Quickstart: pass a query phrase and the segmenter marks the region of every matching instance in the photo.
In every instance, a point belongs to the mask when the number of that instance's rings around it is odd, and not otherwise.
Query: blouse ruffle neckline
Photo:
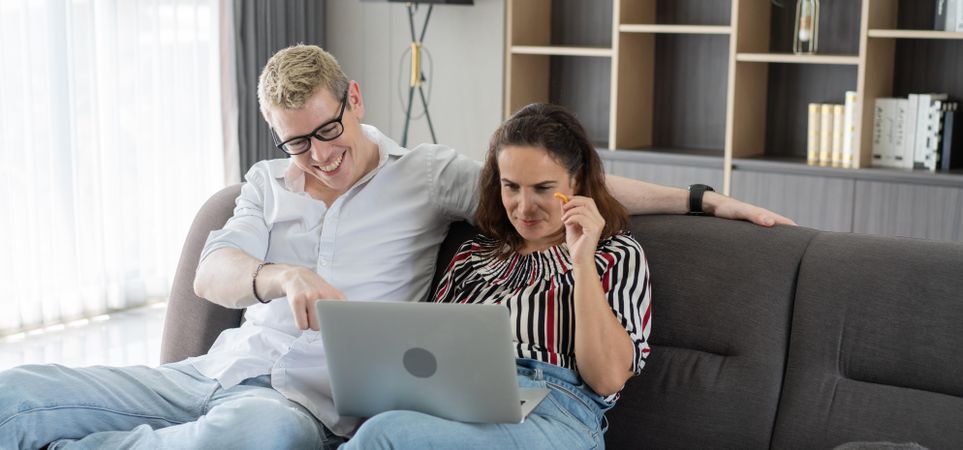
[[[543,250],[525,255],[515,253],[507,258],[501,259],[496,256],[505,248],[506,244],[488,237],[477,237],[476,241],[479,247],[473,252],[481,261],[483,265],[477,269],[478,274],[487,282],[493,285],[503,285],[510,288],[519,288],[531,285],[539,281],[548,280],[559,275],[563,275],[571,270],[572,264],[566,243],[562,243]]]

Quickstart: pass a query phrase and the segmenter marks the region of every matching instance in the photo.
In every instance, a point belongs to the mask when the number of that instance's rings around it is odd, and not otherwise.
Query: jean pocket
[[[547,386],[551,392],[549,396],[562,409],[569,415],[583,424],[594,437],[600,430],[600,420],[593,407],[582,398],[575,394],[567,387],[550,381],[546,381]],[[558,397],[552,394],[558,393]]]

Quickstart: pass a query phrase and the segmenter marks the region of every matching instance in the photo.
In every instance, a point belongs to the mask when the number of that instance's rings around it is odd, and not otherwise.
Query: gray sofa
[[[795,227],[762,228],[747,223],[703,217],[651,216],[633,218],[633,232],[645,250],[652,273],[654,314],[651,341],[653,351],[642,375],[629,381],[617,406],[608,415],[610,426],[606,436],[609,448],[830,448],[849,441],[915,442],[930,448],[963,448],[963,245],[928,241],[825,232]],[[240,186],[233,186],[213,196],[198,215],[183,250],[168,309],[162,347],[162,361],[170,362],[205,353],[220,330],[240,324],[241,312],[222,308],[195,296],[191,287],[199,253],[209,230],[220,228],[230,215]],[[458,243],[473,233],[469,226],[456,223],[440,253],[437,266],[443,270]]]

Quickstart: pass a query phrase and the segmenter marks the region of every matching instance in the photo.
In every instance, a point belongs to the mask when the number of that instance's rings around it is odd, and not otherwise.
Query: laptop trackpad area
[[[519,395],[521,402],[522,421],[532,412],[549,393],[549,389],[545,388],[519,388]]]

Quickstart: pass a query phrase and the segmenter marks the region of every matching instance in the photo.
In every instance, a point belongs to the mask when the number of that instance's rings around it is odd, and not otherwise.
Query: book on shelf
[[[927,119],[926,129],[924,130],[925,136],[922,167],[930,171],[934,172],[939,168],[940,150],[940,145],[943,132],[943,122],[945,118],[945,113],[954,104],[953,102],[937,100],[933,102],[933,105]]]
[[[820,119],[819,138],[818,164],[821,166],[827,166],[831,164],[833,125],[833,105],[829,104],[820,104],[820,111],[819,115]]]
[[[819,131],[821,121],[820,112],[820,105],[816,103],[810,103],[808,106],[807,144],[807,164],[814,165],[818,163],[819,141],[820,132]]]
[[[903,125],[904,119],[901,115],[901,111],[905,113],[908,100],[897,98],[876,98],[875,103],[873,134],[872,165],[879,167],[900,167],[901,161],[896,158],[902,155],[904,140]]]
[[[959,31],[963,31],[963,0],[936,0],[936,10],[934,16],[934,29],[944,31],[948,31],[952,32]],[[940,7],[943,3],[942,14],[942,18]]]
[[[947,31],[963,31],[963,0],[946,0],[946,20],[943,29]]]
[[[914,93],[905,98],[876,98],[874,117],[872,166],[935,171],[942,167],[944,148],[951,154],[955,144],[951,141],[947,147],[943,142],[947,133],[953,136],[953,129],[945,130],[944,123],[950,111],[951,120],[955,120],[953,127],[959,126],[960,119],[956,116],[957,103],[949,100],[945,93]]]
[[[943,126],[940,145],[940,170],[945,171],[963,168],[963,150],[961,150],[961,141],[960,134],[962,127],[963,120],[959,118],[958,105],[956,102],[952,102],[944,113],[943,120]]]
[[[907,142],[912,146],[911,152],[906,152],[913,155],[911,168],[935,170],[935,163],[933,153],[939,150],[928,143],[934,136],[938,136],[940,120],[942,119],[942,102],[948,98],[946,94],[931,93],[919,94],[919,102],[916,117],[917,121],[915,137],[914,141]]]
[[[933,29],[938,31],[942,31],[946,30],[947,14],[947,0],[935,0],[934,24]]]
[[[855,103],[855,93],[852,91],[850,110],[849,132],[847,132],[846,118],[847,110],[845,105],[841,104],[817,103],[809,103],[808,108],[807,141],[807,164],[812,165],[839,167],[850,167],[852,161],[854,132],[855,128],[853,124]],[[848,147],[848,158],[844,158],[844,149]]]
[[[956,4],[955,11],[955,19],[954,28],[951,30],[947,26],[947,31],[956,31],[958,32],[963,31],[963,0],[947,0],[952,1]]]
[[[842,157],[841,167],[847,168],[852,167],[853,163],[855,128],[855,112],[857,97],[856,91],[846,91],[844,105],[844,123]]]
[[[912,169],[914,158],[914,148],[916,140],[916,134],[918,122],[918,115],[920,100],[920,94],[912,93],[908,95],[905,112],[903,116],[903,136],[905,144],[900,150],[897,159],[901,164],[894,167]]]
[[[844,105],[832,105],[832,140],[831,163],[832,167],[842,167],[842,162],[843,134],[844,128]]]

